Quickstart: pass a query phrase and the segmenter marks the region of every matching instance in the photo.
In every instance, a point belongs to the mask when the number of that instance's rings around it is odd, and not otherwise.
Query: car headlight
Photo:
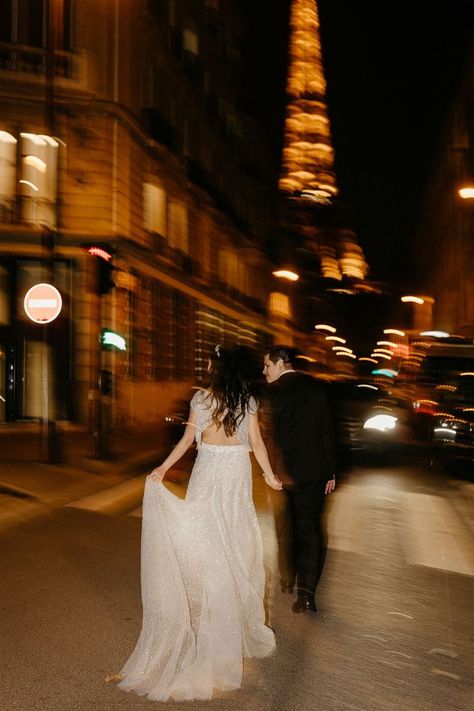
[[[382,414],[370,417],[364,424],[363,427],[365,429],[375,429],[384,432],[389,431],[394,429],[398,418],[394,416],[390,415]]]
[[[456,428],[449,426],[445,423],[441,423],[443,424],[439,427],[433,427],[433,435],[436,440],[453,441],[456,439]]]

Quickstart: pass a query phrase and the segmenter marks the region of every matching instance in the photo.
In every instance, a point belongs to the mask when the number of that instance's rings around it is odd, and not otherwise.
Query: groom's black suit
[[[280,573],[291,587],[296,574],[297,593],[313,595],[321,572],[324,555],[324,547],[321,520],[325,497],[326,482],[335,476],[336,467],[334,449],[332,421],[324,386],[306,373],[286,371],[268,386],[273,438],[273,463],[276,474],[281,478],[288,493],[292,516],[293,540],[290,548],[280,539]],[[286,555],[282,553],[286,547]]]

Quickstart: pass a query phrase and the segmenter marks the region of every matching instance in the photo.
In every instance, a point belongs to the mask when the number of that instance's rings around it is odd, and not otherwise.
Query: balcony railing
[[[14,72],[18,75],[25,74],[38,77],[44,77],[46,73],[47,55],[47,49],[10,43],[0,42],[0,71]],[[54,78],[72,79],[77,80],[85,76],[85,54],[54,50]]]

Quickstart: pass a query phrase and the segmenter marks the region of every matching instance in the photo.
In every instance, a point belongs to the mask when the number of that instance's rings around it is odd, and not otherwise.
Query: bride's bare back
[[[230,437],[226,435],[223,425],[219,428],[213,423],[202,431],[202,442],[206,444],[210,444],[222,446],[229,445],[241,445],[242,443],[235,434]]]

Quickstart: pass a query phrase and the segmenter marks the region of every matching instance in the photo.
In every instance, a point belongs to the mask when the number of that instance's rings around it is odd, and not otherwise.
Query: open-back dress
[[[257,406],[252,398],[234,435],[241,444],[223,445],[207,444],[201,441],[202,432],[211,424],[212,400],[204,390],[196,392],[190,403],[196,417],[196,439],[198,451],[185,499],[178,498],[163,485],[148,479],[145,488],[143,504],[141,571],[143,614],[142,630],[135,649],[122,670],[120,687],[159,701],[176,700],[211,699],[214,689],[227,690],[239,688],[242,680],[244,657],[265,657],[275,649],[274,633],[265,624],[263,601],[264,575],[261,535],[252,496],[252,481],[248,430],[250,413],[256,412]]]

